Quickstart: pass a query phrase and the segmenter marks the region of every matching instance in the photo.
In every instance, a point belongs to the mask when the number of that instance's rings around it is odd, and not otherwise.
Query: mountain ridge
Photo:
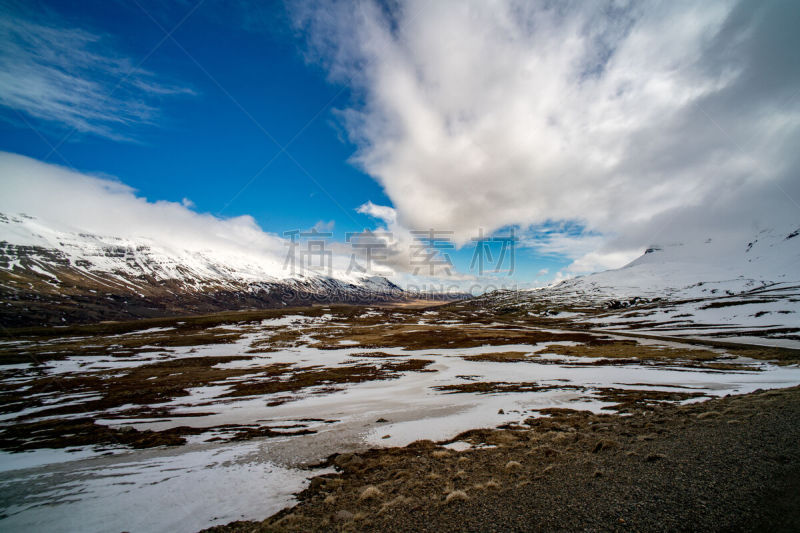
[[[267,308],[318,303],[372,303],[404,300],[409,296],[399,287],[384,277],[352,275],[334,271],[331,277],[312,272],[291,275],[277,258],[264,254],[242,252],[233,248],[221,251],[176,249],[143,237],[139,238],[106,236],[85,232],[56,230],[37,218],[22,214],[18,215],[0,214],[0,322],[7,327],[115,320],[253,308]]]
[[[623,267],[573,278],[546,287],[521,291],[497,291],[475,299],[471,306],[488,311],[553,318],[554,325],[600,329],[617,332],[635,332],[648,335],[704,338],[718,340],[748,342],[800,348],[800,231],[796,227],[762,230],[750,239],[711,240],[704,238],[691,242],[649,247],[645,253]]]

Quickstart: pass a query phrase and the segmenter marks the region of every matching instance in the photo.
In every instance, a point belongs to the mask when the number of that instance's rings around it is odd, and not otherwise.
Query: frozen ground
[[[81,460],[69,460],[64,457],[40,456],[43,461],[58,461],[45,468],[16,469],[12,459],[9,470],[0,475],[5,517],[0,523],[5,531],[196,531],[214,524],[244,519],[261,518],[263,513],[272,514],[293,501],[293,494],[304,488],[307,472],[279,466],[270,461],[267,449],[257,441],[232,446],[212,445],[189,445],[179,448],[127,452]]]
[[[673,401],[698,401],[704,398],[800,384],[800,367],[747,357],[725,348],[689,346],[681,342],[623,338],[564,328],[544,328],[534,320],[484,320],[473,311],[319,310],[213,324],[174,324],[123,332],[20,339],[2,345],[3,354],[18,356],[16,362],[0,367],[5,397],[2,423],[4,448],[25,450],[0,454],[0,528],[6,531],[188,531],[240,519],[263,519],[291,503],[294,495],[320,470],[308,468],[333,453],[382,446],[402,446],[419,439],[446,441],[469,429],[520,423],[548,407],[565,407],[603,412],[619,404],[612,391],[637,391],[663,402],[663,394],[674,394]],[[136,449],[108,440],[78,446],[51,438],[46,446],[33,445],[35,436],[9,432],[22,424],[71,420],[85,416],[123,436],[132,431],[181,431],[185,444]],[[114,402],[121,384],[142,390],[172,380],[179,384],[150,404],[144,395]],[[186,365],[151,375],[159,364],[186,361]],[[627,354],[650,349],[641,359],[613,353],[617,346]],[[652,356],[652,350],[663,350],[665,357]],[[590,350],[604,349],[602,359]]]

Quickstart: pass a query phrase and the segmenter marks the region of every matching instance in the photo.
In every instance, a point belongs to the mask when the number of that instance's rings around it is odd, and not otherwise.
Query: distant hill
[[[365,303],[401,300],[407,298],[402,289],[383,277],[351,275],[335,271],[330,277],[313,273],[291,275],[281,262],[265,254],[232,250],[193,250],[177,248],[145,238],[125,238],[81,232],[77,229],[52,227],[40,219],[24,215],[0,214],[0,324],[6,327],[100,321],[254,308],[264,308],[317,303]]]
[[[715,240],[696,235],[683,242],[651,246],[642,256],[621,268],[573,278],[545,288],[526,291],[498,291],[476,299],[470,304],[495,312],[522,313],[551,318],[556,322],[569,320],[590,327],[647,334],[691,336],[721,340],[737,340],[800,347],[800,228],[766,229],[746,238]]]

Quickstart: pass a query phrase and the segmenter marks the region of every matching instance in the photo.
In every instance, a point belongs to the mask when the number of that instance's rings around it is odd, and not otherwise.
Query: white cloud
[[[333,220],[326,222],[320,219],[311,229],[315,231],[321,233],[331,233],[335,226],[335,221]]]
[[[376,205],[370,201],[357,208],[357,212],[368,215],[381,220],[387,225],[394,225],[396,222],[396,211],[393,207]]]
[[[61,125],[82,133],[90,133],[114,139],[132,138],[130,127],[141,124],[154,124],[159,115],[158,100],[168,96],[193,93],[190,89],[168,84],[156,79],[154,74],[137,66],[132,59],[117,51],[111,39],[107,36],[72,26],[52,13],[6,4],[0,19],[0,106],[5,108],[5,119],[14,122],[19,120],[15,112],[40,120]]]
[[[607,245],[610,237],[602,235],[589,233],[573,227],[562,225],[558,226],[546,225],[545,227],[533,228],[521,237],[519,246],[533,249],[540,255],[560,257],[572,260],[565,270],[570,273],[579,274],[622,267],[639,256],[643,250],[638,247],[608,250]]]
[[[326,275],[353,282],[366,275],[384,275],[405,288],[467,290],[474,278],[454,272],[452,276],[436,277],[442,273],[438,268],[434,276],[428,276],[426,270],[415,276],[408,263],[411,235],[392,224],[392,209],[379,206],[364,209],[384,215],[389,223],[376,229],[377,240],[386,243],[385,260],[376,261],[368,273],[350,267],[354,254],[358,265],[365,265],[365,251],[332,239],[298,239],[299,247],[291,247],[288,239],[262,230],[251,216],[221,218],[192,210],[186,202],[150,201],[125,184],[107,176],[98,177],[18,155],[0,151],[0,177],[3,193],[0,197],[0,213],[14,215],[25,214],[36,218],[46,227],[73,234],[89,233],[106,238],[133,239],[174,253],[176,257],[185,257],[185,252],[199,252],[203,255],[230,261],[229,267],[256,265],[271,276],[283,278],[302,273]],[[327,258],[319,270],[302,267],[321,264],[320,255],[312,254],[303,259],[304,252],[312,250],[308,243],[313,240],[325,240],[324,251],[331,251],[329,271]],[[313,228],[320,232],[333,230],[333,222],[320,221]],[[13,241],[20,236],[13,233],[0,235],[0,239],[17,244],[31,244]],[[289,253],[294,253],[296,267],[294,273],[287,265],[286,259]],[[392,230],[398,230],[390,235],[381,235]]]
[[[793,51],[800,47],[800,36],[788,21],[800,16],[800,4],[736,2],[618,2],[438,1],[411,0],[394,3],[391,12],[377,3],[294,3],[295,24],[308,39],[308,57],[325,65],[333,82],[351,84],[363,104],[339,111],[358,150],[353,159],[383,185],[395,208],[392,223],[405,228],[430,227],[455,231],[459,243],[466,243],[479,226],[493,231],[506,226],[534,227],[549,221],[578,221],[587,229],[586,235],[564,235],[541,246],[574,258],[573,273],[619,265],[654,240],[690,234],[698,227],[730,231],[773,220],[797,219],[799,194],[797,145],[800,140],[800,98],[796,98],[800,72]],[[374,204],[363,209],[385,219]]]
[[[398,222],[396,210],[388,206],[380,206],[368,201],[357,209],[358,213],[366,214],[381,221],[383,225],[375,229],[375,240],[382,242],[385,247],[381,258],[376,264],[390,268],[396,272],[422,277],[415,282],[422,280],[432,284],[435,278],[444,278],[453,282],[475,281],[475,276],[459,273],[453,264],[449,254],[448,242],[453,236],[449,234],[440,234],[428,235],[416,234]],[[430,238],[437,239],[432,248]]]
[[[610,252],[606,253],[594,251],[589,252],[574,260],[566,269],[568,272],[579,274],[618,268],[623,266],[641,255],[641,250],[637,249],[629,252],[621,251]]]
[[[262,231],[251,216],[246,216],[224,219],[192,211],[182,203],[162,201],[152,202],[136,194],[134,190],[120,182],[79,173],[62,167],[41,162],[22,156],[0,151],[0,175],[3,185],[3,193],[0,197],[0,212],[15,214],[22,213],[41,219],[56,228],[77,232],[89,232],[104,236],[151,239],[166,248],[176,250],[253,253],[263,255],[274,261],[281,261],[286,253],[285,241],[277,236]]]

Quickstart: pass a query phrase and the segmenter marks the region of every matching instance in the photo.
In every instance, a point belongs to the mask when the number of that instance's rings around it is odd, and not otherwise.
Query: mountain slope
[[[96,321],[237,309],[340,302],[360,303],[403,299],[404,295],[401,289],[384,278],[358,276],[340,272],[325,276],[314,273],[291,275],[279,259],[269,254],[232,248],[225,250],[192,250],[165,245],[144,237],[124,238],[87,233],[74,229],[53,228],[41,220],[29,216],[0,214],[0,324],[6,327]]]
[[[707,239],[651,247],[640,257],[622,268],[570,279],[546,288],[518,292],[508,291],[495,292],[475,301],[474,305],[495,311],[525,313],[553,318],[556,322],[571,321],[586,326],[650,334],[691,336],[785,345],[800,346],[800,231],[795,227],[779,230],[763,230],[751,238],[722,242]]]

